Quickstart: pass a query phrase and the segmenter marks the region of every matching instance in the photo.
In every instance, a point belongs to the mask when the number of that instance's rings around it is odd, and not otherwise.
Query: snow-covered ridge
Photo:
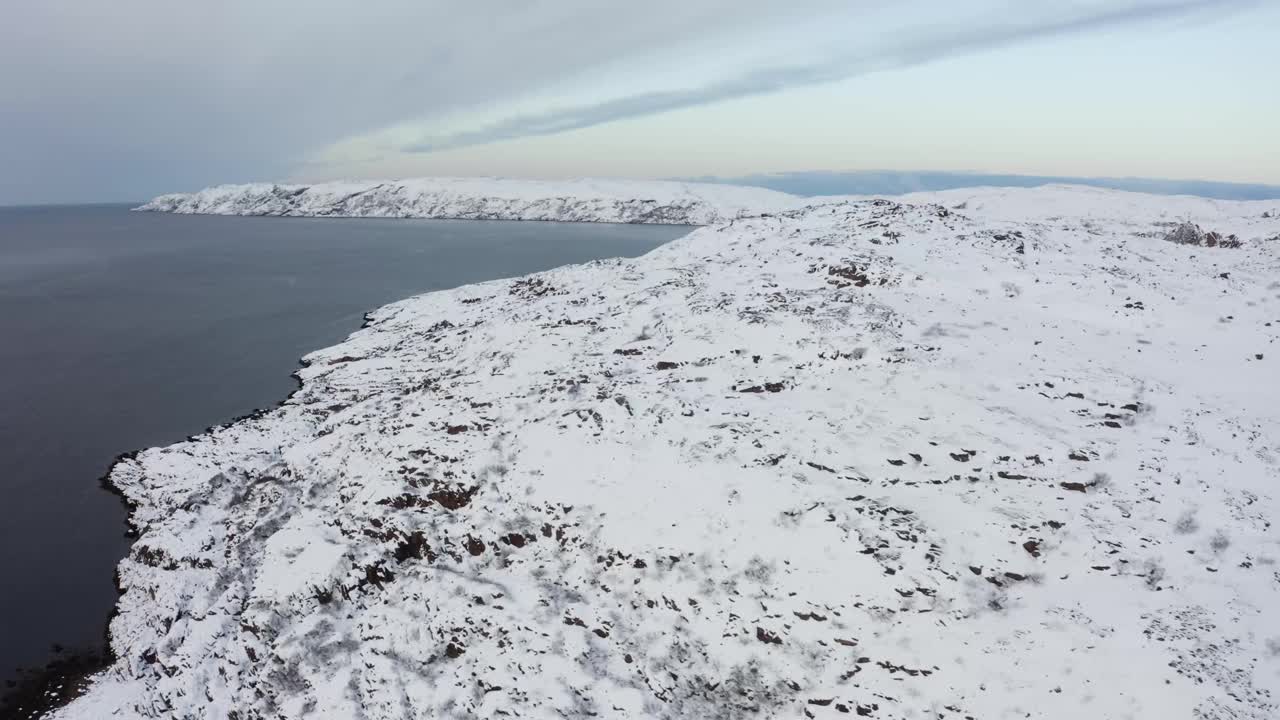
[[[548,181],[494,178],[422,178],[396,181],[336,182],[308,185],[249,184],[213,187],[195,193],[162,195],[141,206],[137,210],[191,214],[519,220],[705,225],[795,205],[796,197],[759,188],[682,182],[583,180]]]
[[[910,203],[839,200],[702,229],[638,259],[599,262],[424,295],[381,308],[345,343],[308,355],[298,391],[280,408],[117,464],[110,479],[134,504],[139,540],[119,570],[125,593],[110,631],[119,662],[59,718],[236,717],[840,718],[1276,718],[1280,704],[1280,535],[1275,527],[1280,463],[1280,220],[1262,203],[1200,205],[1177,198],[1094,197],[1066,187],[1015,193],[985,190]],[[1183,221],[1241,240],[1241,248],[1183,246],[1163,239]]]

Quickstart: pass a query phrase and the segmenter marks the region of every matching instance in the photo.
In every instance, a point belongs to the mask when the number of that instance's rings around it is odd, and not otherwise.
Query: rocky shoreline
[[[55,648],[55,657],[43,667],[20,670],[20,680],[0,690],[0,717],[43,717],[73,701],[87,691],[93,677],[111,667],[117,660],[111,644],[110,623],[119,611],[117,607],[103,628],[103,642],[101,647],[73,649]],[[106,492],[118,498],[128,513],[128,524],[124,530],[125,537],[136,540],[139,535],[131,520],[138,505],[110,480],[118,464],[134,460],[141,450],[122,452],[112,460],[106,473],[98,479],[98,485]],[[195,437],[259,417],[284,405],[302,385],[296,373],[290,373],[297,385],[294,391],[268,408],[261,409],[206,428]],[[116,569],[115,580],[117,592],[122,595],[125,591]],[[367,314],[361,329],[368,324]]]

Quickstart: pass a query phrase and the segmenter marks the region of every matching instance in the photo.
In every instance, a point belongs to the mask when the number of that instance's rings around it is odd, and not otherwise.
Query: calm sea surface
[[[0,208],[0,569],[0,696],[21,667],[40,666],[62,653],[100,650],[115,597],[113,566],[127,551],[125,511],[120,501],[97,484],[117,453],[170,442],[284,399],[296,386],[290,376],[302,354],[340,341],[359,327],[367,310],[417,293],[527,273],[598,258],[638,255],[690,231],[682,227],[413,220],[300,219],[181,216],[130,212],[123,206]]]

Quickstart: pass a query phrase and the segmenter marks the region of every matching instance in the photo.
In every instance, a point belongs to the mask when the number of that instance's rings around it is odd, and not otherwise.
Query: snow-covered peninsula
[[[618,185],[575,202],[504,197],[522,218],[651,221],[645,202],[702,229],[637,259],[598,262],[424,295],[377,309],[345,343],[307,355],[297,391],[281,406],[177,444],[120,460],[109,480],[132,504],[138,540],[118,571],[123,592],[110,634],[118,662],[56,718],[838,718],[1160,718],[1266,720],[1280,715],[1280,347],[1280,203],[1216,202],[1067,187],[965,190],[905,198],[796,202],[763,190],[760,204],[690,192],[658,197],[647,183],[629,199]],[[378,185],[346,192],[259,185],[156,199],[145,208],[180,212],[505,218],[497,200],[445,200],[442,191]]]
[[[282,216],[362,217],[513,220],[708,225],[794,205],[796,197],[760,188],[670,181],[625,181],[588,179],[553,181],[493,178],[421,178],[393,181],[335,182],[310,185],[251,184],[218,186],[193,193],[162,195],[143,205],[137,210],[191,214]]]

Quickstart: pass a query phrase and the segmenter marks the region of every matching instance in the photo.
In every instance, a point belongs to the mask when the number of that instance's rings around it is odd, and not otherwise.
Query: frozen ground
[[[110,478],[137,506],[132,519],[142,536],[119,570],[125,591],[110,633],[120,661],[59,718],[794,717],[955,718],[1186,718],[1264,720],[1280,715],[1280,534],[1274,526],[1280,470],[1280,207],[1059,187],[1034,190],[962,190],[892,201],[832,201],[701,229],[639,259],[599,262],[415,297],[372,312],[365,330],[306,359],[301,388],[281,408],[117,464]],[[1240,247],[1177,245],[1163,238],[1187,220]]]

